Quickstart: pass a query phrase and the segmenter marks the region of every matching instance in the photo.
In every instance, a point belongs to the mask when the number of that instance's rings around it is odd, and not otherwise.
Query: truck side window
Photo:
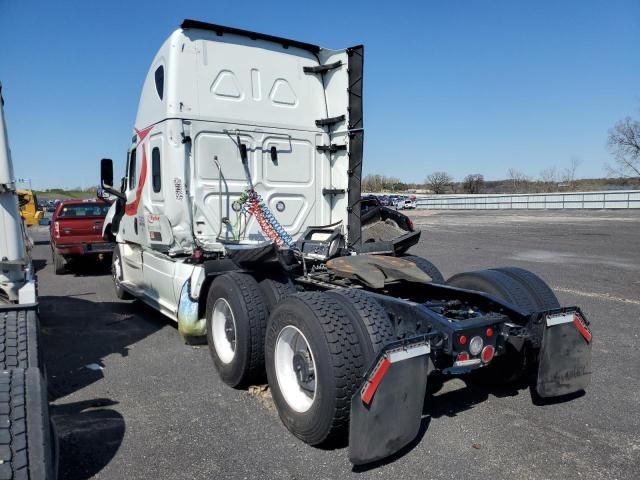
[[[152,176],[153,192],[158,193],[161,191],[162,184],[161,179],[160,151],[158,147],[154,147],[152,151]]]
[[[131,151],[129,163],[128,180],[128,185],[130,190],[136,188],[136,150],[135,148]]]
[[[164,67],[161,65],[156,69],[155,74],[155,83],[156,89],[160,99],[161,100],[163,99],[164,81]]]

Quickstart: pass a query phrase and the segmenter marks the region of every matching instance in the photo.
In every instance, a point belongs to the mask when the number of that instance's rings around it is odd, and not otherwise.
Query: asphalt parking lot
[[[636,479],[640,456],[640,217],[639,211],[556,212],[416,212],[411,215],[424,234],[412,253],[428,258],[441,268],[446,278],[455,272],[512,264],[537,272],[555,288],[562,303],[581,305],[593,325],[593,383],[584,396],[562,403],[534,405],[527,387],[487,388],[468,386],[456,378],[430,390],[422,433],[416,444],[388,462],[369,469],[354,470],[348,461],[346,449],[326,450],[306,446],[288,433],[280,421],[268,396],[261,391],[231,390],[217,378],[206,347],[185,346],[172,322],[137,302],[120,301],[115,296],[107,269],[96,265],[75,267],[65,276],[54,276],[46,227],[36,227],[33,232],[41,308],[42,334],[53,419],[60,438],[60,479],[168,479],[265,478],[281,479],[382,478],[566,479],[571,478]]]

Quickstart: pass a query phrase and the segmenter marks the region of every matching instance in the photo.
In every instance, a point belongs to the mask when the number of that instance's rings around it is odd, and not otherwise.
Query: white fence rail
[[[625,190],[623,191],[605,191],[527,194],[487,194],[465,195],[441,195],[417,198],[417,208],[422,209],[621,209],[640,208],[640,190]]]

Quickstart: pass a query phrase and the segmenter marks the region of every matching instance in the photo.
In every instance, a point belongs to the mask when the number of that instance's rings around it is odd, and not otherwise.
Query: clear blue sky
[[[193,18],[293,38],[335,49],[365,43],[365,172],[397,176],[406,181],[420,181],[430,172],[444,169],[458,179],[469,173],[483,173],[488,179],[504,178],[510,166],[536,177],[546,167],[564,168],[574,155],[582,160],[579,177],[602,176],[609,157],[605,147],[608,128],[626,115],[640,116],[640,1],[542,1],[457,1],[333,2],[222,1],[34,1],[0,0],[0,76],[6,99],[6,113],[17,175],[32,178],[35,188],[87,186],[97,183],[100,157],[112,157],[121,168],[130,138],[141,85],[155,51],[184,18]]]

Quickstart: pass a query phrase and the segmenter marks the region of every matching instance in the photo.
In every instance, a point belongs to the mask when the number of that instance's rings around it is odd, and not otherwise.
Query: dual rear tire
[[[206,306],[207,338],[210,351],[214,364],[224,382],[233,387],[239,387],[263,379],[264,361],[264,340],[268,311],[257,281],[250,275],[244,273],[230,272],[217,277],[212,283],[208,293]]]
[[[284,425],[298,438],[311,445],[328,444],[345,441],[349,423],[351,399],[359,386],[364,373],[382,348],[394,338],[392,324],[384,309],[365,293],[348,290],[337,290],[329,292],[309,292],[293,295],[280,302],[270,316],[265,343],[266,371],[274,402]]]
[[[209,346],[214,364],[224,382],[233,387],[239,387],[264,379],[265,372],[277,410],[284,424],[295,436],[312,445],[324,444],[346,439],[348,429],[351,398],[359,386],[364,373],[381,349],[394,338],[392,323],[385,311],[372,297],[364,292],[344,289],[328,292],[310,292],[298,293],[286,279],[263,279],[259,282],[248,274],[231,272],[214,279],[208,294],[206,315]]]

